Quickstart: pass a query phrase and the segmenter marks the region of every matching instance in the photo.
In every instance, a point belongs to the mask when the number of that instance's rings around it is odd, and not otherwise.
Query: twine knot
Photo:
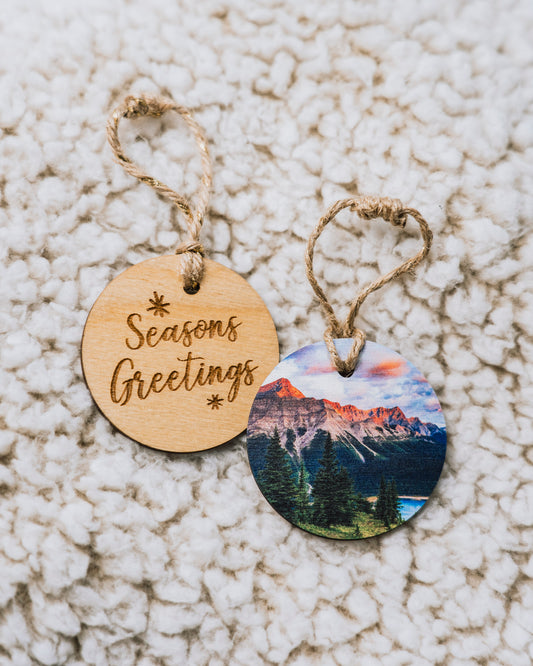
[[[196,241],[185,241],[180,243],[176,249],[174,254],[178,255],[191,252],[192,253],[196,253],[204,257],[205,255],[205,251],[203,246],[200,242]]]
[[[122,117],[130,119],[148,115],[149,116],[159,117],[172,106],[168,100],[148,95],[138,97],[131,95],[125,98],[122,107]]]
[[[136,98],[132,96],[128,96],[124,102],[126,108],[123,113],[123,117],[129,119],[141,116],[147,114],[148,110],[148,104],[142,99]]]
[[[401,228],[405,227],[407,219],[407,214],[403,205],[399,199],[392,199],[388,197],[373,197],[370,196],[361,198],[350,205],[350,209],[364,219],[369,220],[381,218],[393,225]]]

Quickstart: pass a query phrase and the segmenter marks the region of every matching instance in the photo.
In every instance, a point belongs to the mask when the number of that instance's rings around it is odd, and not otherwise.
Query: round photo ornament
[[[202,451],[224,443],[241,433],[246,427],[249,411],[258,388],[279,360],[278,340],[274,324],[264,303],[252,287],[234,271],[206,257],[199,238],[211,183],[211,167],[205,135],[188,109],[164,98],[143,95],[139,97],[128,97],[113,113],[107,125],[108,139],[117,160],[129,174],[148,184],[176,205],[186,221],[188,237],[173,254],[149,259],[129,268],[112,280],[97,299],[88,316],[82,339],[82,366],[87,385],[98,407],[117,429],[136,441],[153,448],[176,452]],[[145,173],[124,154],[118,136],[119,120],[148,116],[158,117],[169,111],[178,113],[191,129],[201,154],[203,172],[195,209],[186,199],[164,184]]]
[[[400,275],[415,268],[428,254],[432,240],[432,232],[419,212],[388,198],[358,197],[337,202],[318,223],[309,240],[306,255],[306,274],[329,322],[322,341],[303,347],[282,360],[268,376],[259,390],[251,409],[247,433],[248,457],[253,474],[262,493],[275,510],[293,524],[310,533],[335,539],[362,539],[390,531],[415,515],[428,499],[440,476],[446,453],[446,427],[439,402],[430,384],[413,365],[399,354],[381,345],[366,341],[366,335],[353,324],[360,307],[368,295]],[[409,215],[419,224],[425,246],[412,258],[369,285],[352,301],[345,323],[339,322],[324,292],[314,276],[313,261],[315,243],[325,227],[342,209],[349,208],[365,220],[381,218],[395,226],[404,228]]]

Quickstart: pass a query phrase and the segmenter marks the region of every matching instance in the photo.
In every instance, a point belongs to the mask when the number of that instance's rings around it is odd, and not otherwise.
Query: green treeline
[[[381,477],[379,494],[374,509],[374,513],[375,517],[382,521],[388,529],[394,523],[398,523],[402,521],[400,511],[400,503],[397,492],[396,483],[394,479],[387,484],[383,476]]]
[[[323,454],[312,484],[302,456],[296,475],[291,456],[281,445],[279,434],[276,428],[267,447],[264,466],[260,474],[261,489],[274,508],[285,517],[301,525],[315,526],[327,530],[335,526],[350,527],[353,538],[362,536],[359,523],[371,524],[375,534],[401,522],[400,504],[394,479],[387,483],[382,476],[379,495],[374,505],[355,490],[347,468],[339,463],[333,448],[331,435],[327,433]],[[293,449],[293,437],[287,444]]]

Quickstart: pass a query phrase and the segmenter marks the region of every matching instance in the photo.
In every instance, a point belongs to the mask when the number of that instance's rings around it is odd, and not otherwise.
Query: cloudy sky
[[[288,356],[273,370],[264,383],[269,383],[281,377],[285,377],[307,397],[323,398],[343,404],[352,404],[364,410],[380,406],[389,407],[399,406],[408,417],[417,416],[424,422],[432,422],[441,427],[445,425],[438,399],[428,382],[414,366],[396,352],[375,343],[367,342],[359,359],[359,363],[352,377],[345,378],[338,374],[331,361],[329,353],[323,341],[302,348]],[[336,345],[341,357],[346,358],[352,342],[350,339],[336,340]]]

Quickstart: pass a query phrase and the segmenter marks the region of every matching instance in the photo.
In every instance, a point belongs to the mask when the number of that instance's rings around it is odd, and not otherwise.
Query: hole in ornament
[[[351,371],[338,371],[338,374],[343,377],[346,378],[348,378],[352,376],[355,370],[355,368]]]
[[[186,284],[183,288],[186,293],[190,295],[194,295],[195,294],[199,291],[200,287],[200,283],[195,281],[194,281],[189,284]]]

